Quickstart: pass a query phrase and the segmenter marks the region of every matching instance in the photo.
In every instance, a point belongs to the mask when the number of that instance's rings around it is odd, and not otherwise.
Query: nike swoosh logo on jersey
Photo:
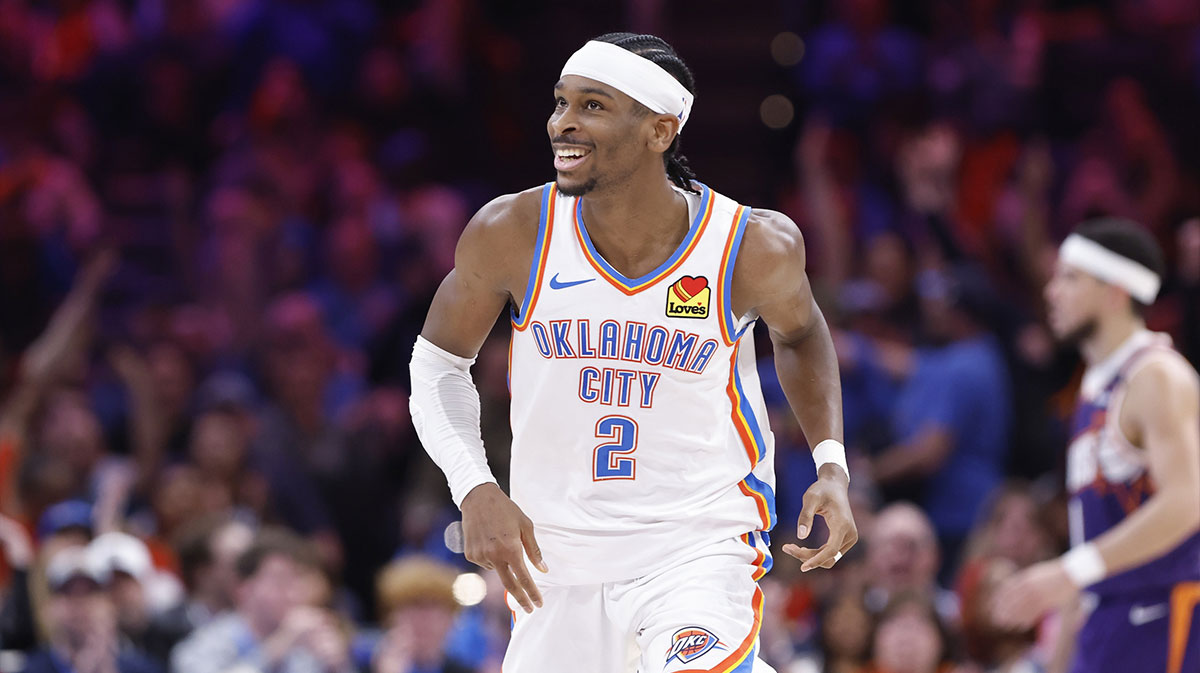
[[[555,290],[568,288],[577,285],[593,281],[596,278],[591,278],[573,281],[558,281],[558,274],[556,273],[551,279],[549,284],[551,289]]]
[[[1141,626],[1166,616],[1168,611],[1165,603],[1147,606],[1134,606],[1130,609],[1129,616],[1130,623],[1135,626]]]

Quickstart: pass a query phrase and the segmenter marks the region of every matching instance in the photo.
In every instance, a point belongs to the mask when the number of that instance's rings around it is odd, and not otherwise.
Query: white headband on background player
[[[1108,249],[1096,242],[1078,234],[1070,234],[1060,247],[1059,256],[1061,261],[1088,273],[1107,283],[1118,286],[1125,290],[1135,299],[1145,305],[1153,304],[1161,286],[1161,278],[1151,270],[1143,265]]]
[[[576,75],[592,79],[616,88],[656,113],[661,114],[671,114],[679,118],[679,134],[689,118],[695,96],[669,73],[657,64],[617,45],[596,41],[589,41],[569,58],[563,68],[560,76]]]

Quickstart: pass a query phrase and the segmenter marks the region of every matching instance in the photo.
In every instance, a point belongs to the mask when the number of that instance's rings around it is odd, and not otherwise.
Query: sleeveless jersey
[[[1170,359],[1182,361],[1182,357],[1171,348],[1169,336],[1141,330],[1133,335],[1104,361],[1088,369],[1085,374],[1073,426],[1073,439],[1068,450],[1067,480],[1071,498],[1069,505],[1072,545],[1077,545],[1097,537],[1118,524],[1145,502],[1155,491],[1144,450],[1131,444],[1120,428],[1120,412],[1128,381],[1141,367],[1155,360]],[[1115,575],[1089,587],[1089,591],[1104,596],[1136,594],[1148,590],[1167,588],[1181,582],[1200,580],[1200,536],[1199,532],[1157,559]]]
[[[759,550],[756,579],[769,569],[766,533],[774,523],[773,443],[757,373],[750,318],[735,318],[729,308],[733,268],[750,210],[700,184],[700,196],[688,193],[690,228],[675,252],[655,270],[636,280],[625,277],[602,258],[590,241],[579,198],[564,197],[551,182],[543,188],[539,231],[527,291],[519,309],[513,310],[509,370],[512,427],[511,496],[536,525],[537,539],[551,572],[538,579],[557,584],[601,583],[639,578],[684,559],[709,543],[737,536]]]

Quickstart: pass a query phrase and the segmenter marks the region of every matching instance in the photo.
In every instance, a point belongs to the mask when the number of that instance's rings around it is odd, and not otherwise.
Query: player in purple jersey
[[[1200,381],[1195,370],[1170,345],[1170,338],[1147,330],[1141,313],[1157,296],[1165,266],[1162,252],[1146,229],[1126,220],[1104,219],[1083,223],[1062,245],[1056,270],[1045,291],[1049,324],[1058,339],[1077,345],[1087,365],[1068,456],[1072,549],[1058,559],[1037,564],[1012,577],[998,592],[995,607],[998,622],[1017,628],[1028,628],[1049,610],[1082,611],[1084,621],[1075,644],[1073,673],[1200,672],[1200,523]]]

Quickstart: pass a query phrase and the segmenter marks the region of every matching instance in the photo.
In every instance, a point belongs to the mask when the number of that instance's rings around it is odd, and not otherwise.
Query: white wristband
[[[842,468],[849,480],[849,475],[844,446],[841,442],[834,439],[826,439],[815,446],[812,453],[818,472],[823,465],[832,463]]]
[[[1061,559],[1064,570],[1078,588],[1085,588],[1105,578],[1107,571],[1105,563],[1096,546],[1091,543],[1084,543],[1073,548],[1064,554]]]

